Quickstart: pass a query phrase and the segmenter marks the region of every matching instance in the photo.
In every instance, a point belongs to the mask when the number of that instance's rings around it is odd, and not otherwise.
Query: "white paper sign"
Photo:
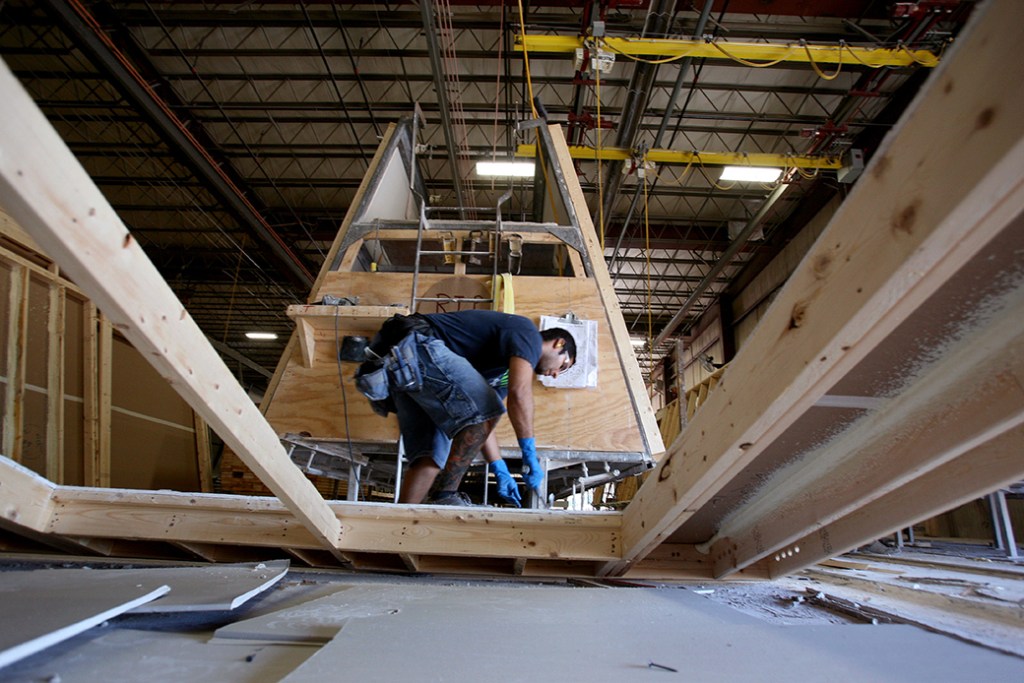
[[[560,374],[557,379],[541,376],[540,380],[545,386],[557,388],[585,388],[597,386],[598,363],[597,344],[597,322],[592,320],[576,320],[572,322],[553,316],[540,316],[540,330],[558,327],[565,329],[573,336],[577,347],[577,360],[570,369]]]

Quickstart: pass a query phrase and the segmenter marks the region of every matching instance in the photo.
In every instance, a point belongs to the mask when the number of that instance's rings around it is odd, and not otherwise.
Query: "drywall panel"
[[[315,652],[314,648],[300,645],[281,645],[241,643],[208,643],[206,633],[170,633],[162,631],[126,630],[118,629],[84,643],[73,642],[52,650],[53,657],[44,662],[36,658],[13,665],[1,672],[5,683],[36,683],[43,680],[67,683],[97,683],[144,680],[153,682],[188,681],[226,683],[266,683],[280,680]]]
[[[172,589],[169,594],[153,602],[134,608],[133,613],[152,613],[233,610],[278,582],[286,575],[290,565],[289,560],[277,560],[272,562],[213,566],[111,570],[96,570],[106,572],[117,572],[127,584],[138,579],[164,582]]]
[[[113,571],[55,570],[0,572],[0,668],[71,637],[126,611],[159,597],[171,589],[161,582],[125,581]]]
[[[538,609],[553,614],[561,610],[565,616],[581,612],[619,611],[637,617],[646,610],[657,610],[658,599],[645,595],[643,591],[611,591],[538,585],[482,587],[418,582],[388,583],[360,583],[341,587],[335,593],[301,604],[222,627],[214,634],[219,638],[326,643],[356,620],[395,617],[412,606],[424,604],[441,609],[450,604],[457,611],[462,603],[461,592],[467,590],[484,604],[499,610],[514,604],[525,613],[536,614]],[[754,623],[754,619],[741,613],[681,591],[672,592],[672,599],[692,603],[694,611],[689,618],[705,626],[715,623],[738,624]]]
[[[350,620],[384,616],[398,611],[410,594],[398,586],[383,584],[345,586],[338,588],[332,594],[268,614],[226,625],[215,632],[216,638],[255,640],[281,642],[328,643]]]
[[[690,681],[791,680],[802,681],[961,681],[972,676],[995,680],[1015,680],[1024,675],[1024,661],[906,626],[836,625],[828,626],[778,626],[760,621],[683,589],[508,587],[462,586],[408,586],[388,593],[388,601],[400,605],[395,613],[348,621],[335,638],[285,679],[283,683],[321,683],[342,671],[352,680],[453,681],[495,677],[503,681],[580,680],[651,681],[664,675]]]

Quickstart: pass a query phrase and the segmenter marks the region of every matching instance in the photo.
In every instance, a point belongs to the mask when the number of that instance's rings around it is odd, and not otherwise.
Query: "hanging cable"
[[[591,54],[591,65],[595,73],[595,88],[597,121],[596,122],[596,150],[598,202],[598,216],[599,238],[602,255],[604,259],[605,241],[604,206],[603,189],[603,180],[601,154],[602,148],[602,137],[601,132],[602,126],[601,115],[600,76],[601,70],[595,55]]]
[[[522,0],[518,0],[518,6],[520,25],[520,33],[523,44],[523,50],[524,70],[528,93],[528,99],[533,119],[538,119],[539,115],[533,91],[529,60],[529,54],[525,46],[526,35],[525,30],[525,19],[523,9]],[[537,151],[536,157],[541,169],[541,174],[545,181],[548,197],[551,204],[554,221],[560,223],[560,214],[554,199],[553,191],[542,151],[540,132],[535,131],[535,144]]]
[[[345,426],[346,441],[350,458],[349,467],[351,472],[355,460],[354,456],[349,417],[347,394],[341,357],[341,345],[342,341],[339,328],[339,322],[340,302],[335,307],[334,325],[335,329],[335,355],[337,367],[339,383],[341,389],[343,410],[343,415]],[[347,497],[351,497],[348,492],[348,483],[346,489],[346,493]],[[356,487],[360,486],[356,477]],[[358,500],[358,489],[355,496]]]
[[[683,186],[683,182],[686,178],[693,167],[694,161],[696,155],[692,155],[689,159],[683,170],[678,176],[674,176],[666,182],[680,186]],[[664,180],[664,175],[663,177],[660,171],[655,173],[655,180]],[[671,168],[664,164],[663,168],[670,174],[672,173]]]
[[[237,293],[239,276],[242,260],[242,253],[240,252],[237,259],[230,292],[228,304],[225,316],[223,335],[222,334],[221,342],[226,344],[228,341],[228,336],[232,314],[234,309],[235,298]],[[243,234],[243,243],[245,238]]]
[[[600,39],[600,44],[605,47],[610,51],[622,56],[632,61],[655,65],[659,65],[678,61],[690,57],[689,53],[677,55],[660,59],[650,59],[627,53],[606,42],[604,39]]]
[[[502,70],[500,66],[495,69],[496,74],[495,85],[495,95],[494,122],[492,132],[492,161],[497,160],[498,133],[499,127],[501,83]],[[499,64],[503,64],[504,30],[504,25],[505,13],[503,5],[500,13],[498,47],[498,51],[497,60]],[[492,179],[491,188],[493,190],[496,182]]]
[[[716,189],[722,191],[729,191],[736,187],[736,181],[726,186],[724,185],[720,185],[705,172],[703,166],[697,168],[706,181]]]
[[[538,118],[538,114],[534,99],[529,60],[529,54],[526,48],[525,20],[522,0],[517,0],[519,14],[521,38],[523,46],[523,57],[525,74],[528,93],[528,99],[531,109],[533,119]]]
[[[651,309],[652,301],[651,262],[650,235],[648,192],[647,180],[645,171],[641,180],[643,184],[644,210],[645,242],[646,274],[646,282],[647,290],[646,295],[647,307],[647,321],[648,325],[647,338],[648,353],[652,359],[654,351],[653,346],[653,317]],[[644,164],[646,161],[646,157],[644,157]]]
[[[826,74],[816,63],[806,41],[801,40],[800,43],[806,54],[810,64],[817,75],[824,80],[829,81],[835,80],[840,74],[843,66],[842,57],[843,52],[840,47],[838,63],[836,70],[831,74]]]
[[[786,60],[793,53],[794,49],[791,45],[780,59],[764,62],[755,62],[741,58],[729,52],[720,45],[718,40],[708,42],[710,45],[727,57],[732,60],[743,65],[754,68],[765,68],[774,66]]]

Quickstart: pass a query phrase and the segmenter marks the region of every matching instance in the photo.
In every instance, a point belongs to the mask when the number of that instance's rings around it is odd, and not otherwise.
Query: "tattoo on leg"
[[[469,426],[459,432],[453,440],[445,467],[435,480],[434,491],[453,491],[457,489],[470,464],[480,451],[493,426],[492,421]]]

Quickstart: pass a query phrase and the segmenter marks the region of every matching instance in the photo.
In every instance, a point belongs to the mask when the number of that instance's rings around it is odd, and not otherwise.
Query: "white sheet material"
[[[231,610],[236,608],[272,586],[284,577],[290,566],[289,560],[277,560],[263,563],[252,563],[175,568],[160,568],[125,570],[107,570],[146,579],[163,581],[171,587],[171,593],[157,601],[134,608],[133,613],[166,612],[185,612]]]
[[[569,320],[552,316],[540,316],[540,330],[558,327],[567,330],[573,337],[576,343],[577,355],[575,364],[568,370],[560,374],[558,378],[540,377],[541,384],[556,388],[592,388],[597,386],[598,374],[597,322],[593,320]]]
[[[145,581],[126,581],[111,571],[72,569],[0,572],[0,668],[78,634],[111,618],[170,592],[169,586],[159,580]]]

